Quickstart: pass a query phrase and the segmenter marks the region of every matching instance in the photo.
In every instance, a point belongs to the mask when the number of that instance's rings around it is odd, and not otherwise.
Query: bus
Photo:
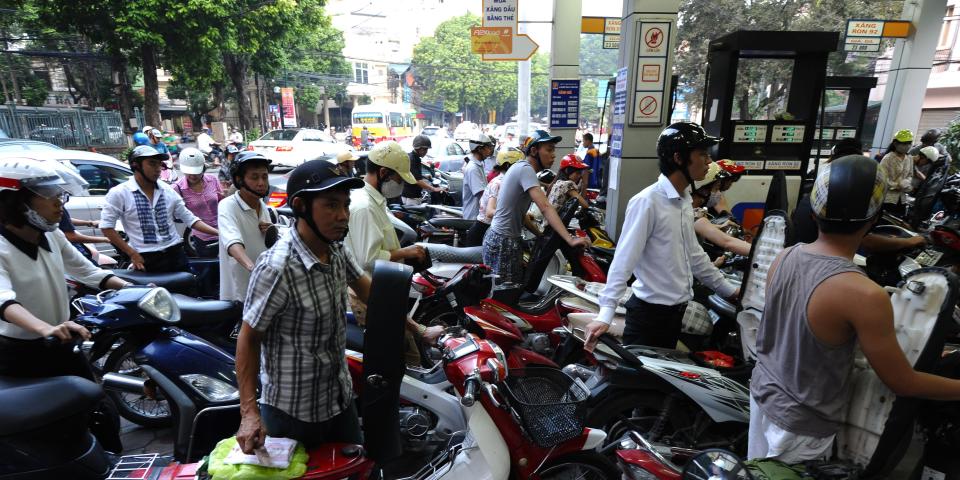
[[[352,112],[352,133],[355,145],[359,146],[362,128],[366,125],[368,132],[368,141],[372,143],[384,140],[394,140],[398,141],[413,135],[413,124],[414,112],[408,108],[398,104],[375,104],[356,106]]]

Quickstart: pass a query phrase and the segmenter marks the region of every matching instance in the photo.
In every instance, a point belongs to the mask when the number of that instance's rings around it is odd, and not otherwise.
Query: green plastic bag
[[[747,469],[756,480],[799,480],[808,479],[809,477],[805,475],[805,467],[802,465],[789,465],[773,459],[759,459],[745,462]]]
[[[213,480],[287,480],[301,477],[305,474],[309,457],[304,447],[298,443],[289,466],[285,469],[280,469],[244,464],[227,464],[223,462],[237,442],[235,437],[230,437],[219,442],[210,454],[207,471]]]

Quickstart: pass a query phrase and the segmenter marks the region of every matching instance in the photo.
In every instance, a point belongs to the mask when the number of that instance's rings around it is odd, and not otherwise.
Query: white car
[[[467,141],[477,133],[480,132],[480,128],[475,124],[468,121],[464,121],[458,125],[454,131],[454,139],[457,141]]]
[[[441,127],[437,126],[425,126],[421,132],[422,135],[432,137],[448,138],[447,130]]]
[[[11,157],[30,158],[42,161],[50,161],[69,162],[77,168],[80,174],[89,184],[87,196],[71,196],[66,207],[72,219],[99,220],[105,204],[105,196],[109,189],[127,181],[133,174],[128,164],[106,155],[85,151],[58,149],[12,152],[4,151],[0,152],[0,158]],[[110,244],[96,244],[95,248],[101,253],[112,257],[116,256],[115,248]],[[104,236],[99,229],[84,226],[76,228],[79,233],[94,236]],[[123,230],[119,224],[117,230]]]
[[[318,129],[300,128],[292,128],[280,130],[272,130],[248,145],[248,150],[254,150],[272,160],[271,170],[276,167],[291,169],[295,168],[306,161],[315,159],[324,156],[335,156],[339,153],[346,150],[354,150],[351,146],[336,141],[329,133]]]

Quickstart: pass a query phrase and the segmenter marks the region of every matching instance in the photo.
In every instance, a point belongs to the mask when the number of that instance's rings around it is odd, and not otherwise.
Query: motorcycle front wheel
[[[621,472],[613,462],[599,453],[584,451],[566,455],[548,463],[539,474],[539,478],[543,480],[603,480],[620,478]]]
[[[104,393],[114,402],[121,416],[132,422],[145,427],[160,427],[172,425],[173,419],[168,400],[162,399],[162,393],[156,388],[156,394],[151,398],[145,394],[126,393],[107,389]],[[103,365],[103,373],[112,372],[146,378],[146,374],[135,361],[133,357],[134,349],[132,344],[126,342],[110,353]]]

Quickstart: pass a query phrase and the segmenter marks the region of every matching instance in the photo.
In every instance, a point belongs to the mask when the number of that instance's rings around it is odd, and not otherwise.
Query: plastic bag
[[[306,472],[307,461],[309,457],[303,445],[298,445],[288,468],[284,469],[279,469],[250,465],[227,465],[223,461],[237,443],[235,436],[219,441],[210,454],[207,471],[211,476],[213,480],[287,480],[302,477]]]

